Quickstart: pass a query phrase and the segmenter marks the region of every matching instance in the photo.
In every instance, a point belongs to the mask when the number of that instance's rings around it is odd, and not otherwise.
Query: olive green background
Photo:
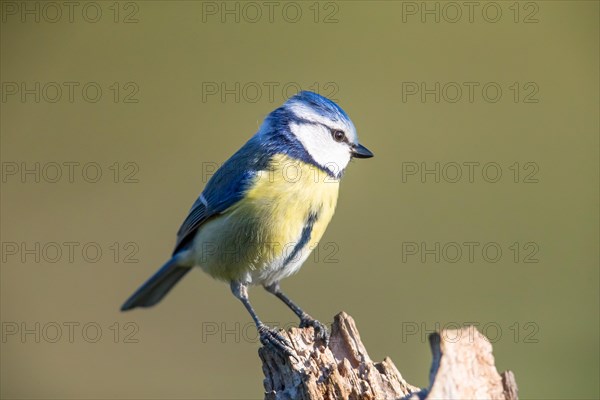
[[[402,9],[418,3],[353,1],[319,5],[318,23],[314,23],[314,2],[298,3],[303,15],[295,24],[282,17],[283,3],[277,3],[272,23],[265,12],[255,23],[253,9],[242,10],[239,24],[233,16],[205,15],[201,1],[138,1],[135,24],[122,21],[135,7],[120,2],[119,23],[113,22],[113,2],[96,2],[104,12],[98,23],[85,22],[78,7],[71,24],[65,15],[55,23],[7,14],[1,26],[1,81],[18,83],[79,82],[72,104],[65,91],[57,103],[9,95],[1,104],[1,157],[3,163],[99,163],[103,176],[96,184],[84,181],[78,168],[72,182],[7,176],[1,187],[2,243],[79,243],[72,263],[64,253],[56,263],[5,253],[1,269],[1,318],[3,329],[40,326],[40,343],[32,335],[5,335],[1,344],[1,397],[8,399],[261,399],[262,373],[251,319],[226,286],[195,270],[156,308],[119,313],[121,303],[170,256],[177,228],[204,185],[207,166],[223,162],[254,133],[265,115],[285,100],[284,85],[292,95],[295,84],[332,95],[353,119],[362,142],[376,154],[374,159],[353,161],[343,179],[337,212],[316,255],[282,287],[312,315],[327,323],[342,309],[354,317],[373,360],[390,356],[408,382],[426,387],[431,357],[425,335],[436,327],[476,323],[492,338],[498,370],[514,370],[522,398],[599,398],[598,154],[599,106],[599,7],[596,1],[540,1],[520,6],[519,23],[514,23],[513,2],[497,2],[503,14],[496,24],[483,19],[481,1],[470,23],[466,11],[456,23],[404,14]],[[403,166],[439,163],[441,167],[469,162],[498,163],[504,173],[497,183],[487,183],[477,168],[473,182],[403,176]],[[457,262],[403,254],[403,243],[460,243],[480,242],[472,264],[465,253]],[[403,97],[403,82],[425,82],[429,88],[450,82],[479,84],[472,102],[466,96],[453,103],[451,90],[436,103],[432,95]],[[297,323],[292,313],[258,287],[249,293],[262,319],[281,325]],[[206,81],[247,89],[236,102],[235,96],[205,95]],[[87,82],[97,82],[104,91],[98,103],[84,101],[80,88]],[[513,243],[537,245],[536,263],[522,262],[531,249],[522,250],[516,263],[509,247]],[[99,262],[87,262],[80,253],[84,243],[96,243],[104,251]],[[499,262],[485,261],[480,252],[484,243],[496,243],[504,251]],[[502,98],[493,104],[482,97],[481,88],[490,81],[502,87]],[[127,82],[137,84],[136,103],[124,103]],[[535,183],[523,183],[527,162],[536,164]],[[129,241],[137,245],[136,263],[124,263]],[[522,173],[515,184],[510,166],[518,161]],[[123,182],[133,162],[137,183]],[[110,86],[116,81],[122,89],[115,104]],[[110,166],[117,162],[122,173],[115,184]],[[521,91],[516,103],[509,87],[517,81]],[[70,341],[66,323],[78,324]],[[116,241],[121,248],[116,260],[110,246]],[[265,81],[277,86],[270,100]],[[102,335],[92,344],[95,326],[102,328]],[[255,100],[254,82],[265,90]],[[522,21],[533,11],[537,24]],[[62,327],[62,336],[53,344],[57,326]],[[533,97],[524,100],[533,87],[539,89]],[[296,18],[288,5],[286,19]],[[84,336],[82,326],[95,323]]]

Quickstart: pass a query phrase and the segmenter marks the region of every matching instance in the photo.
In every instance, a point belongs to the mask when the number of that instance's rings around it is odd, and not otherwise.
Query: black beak
[[[362,145],[358,144],[354,146],[353,145],[351,153],[353,157],[358,158],[370,158],[374,156],[372,152]]]

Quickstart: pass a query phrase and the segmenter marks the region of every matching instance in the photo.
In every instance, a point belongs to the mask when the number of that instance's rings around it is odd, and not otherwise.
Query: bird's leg
[[[300,328],[311,326],[314,328],[316,336],[324,341],[327,346],[329,342],[329,332],[326,326],[305,312],[280,290],[279,281],[264,287],[268,292],[273,294],[286,304],[300,319]]]
[[[247,285],[243,283],[233,281],[230,286],[232,293],[241,301],[248,311],[257,327],[261,343],[266,346],[271,345],[284,354],[297,360],[291,343],[282,335],[276,330],[268,327],[260,320],[249,301],[248,294]]]

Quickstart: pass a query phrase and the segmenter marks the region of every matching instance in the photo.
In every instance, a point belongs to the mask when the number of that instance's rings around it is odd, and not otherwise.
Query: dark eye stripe
[[[320,125],[326,128],[331,132],[332,138],[338,142],[342,142],[350,144],[348,139],[344,131],[338,129],[332,128],[324,124],[302,118],[296,118],[293,122],[308,124],[316,125]],[[342,134],[341,139],[336,139],[335,134],[339,132],[340,133]]]

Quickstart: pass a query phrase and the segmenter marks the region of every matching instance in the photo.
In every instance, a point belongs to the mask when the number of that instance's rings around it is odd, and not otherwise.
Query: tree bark
[[[326,349],[323,343],[315,342],[313,328],[290,328],[285,334],[295,348],[297,360],[283,356],[271,347],[263,347],[258,350],[263,364],[265,400],[334,400],[440,399],[490,399],[517,400],[517,387],[513,373],[509,370],[499,375],[496,369],[491,345],[487,339],[472,326],[459,330],[444,330],[429,336],[433,359],[430,371],[430,387],[421,389],[406,382],[392,361],[386,357],[382,362],[373,362],[367,353],[353,319],[343,312],[334,317],[329,345]]]

